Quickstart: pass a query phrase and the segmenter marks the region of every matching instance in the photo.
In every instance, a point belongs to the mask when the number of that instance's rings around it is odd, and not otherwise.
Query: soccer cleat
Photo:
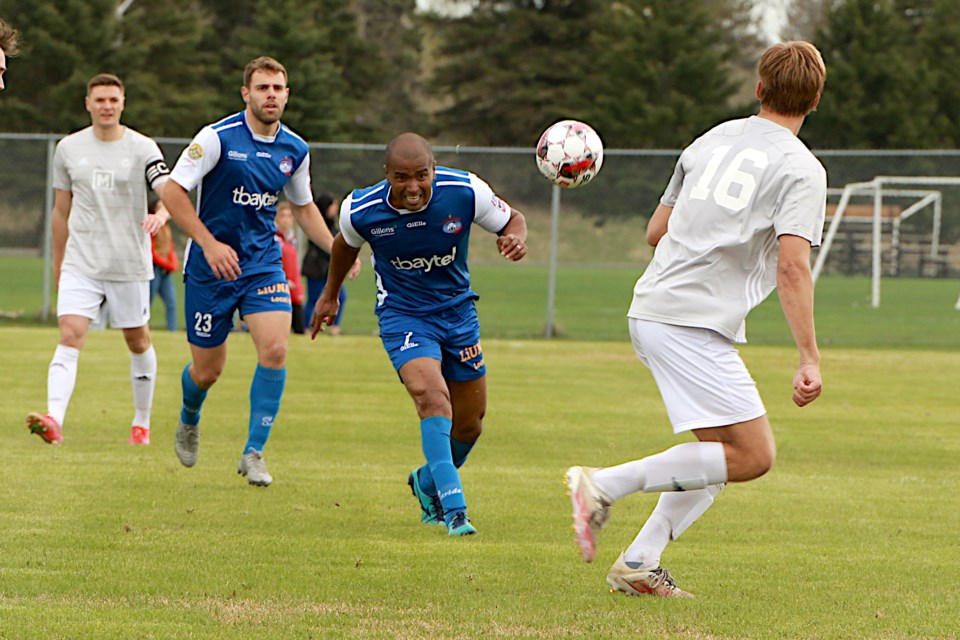
[[[150,432],[149,428],[138,426],[133,426],[131,429],[131,434],[129,440],[129,444],[140,445],[150,445]]]
[[[63,439],[60,426],[55,419],[48,415],[43,415],[32,411],[27,417],[26,421],[31,433],[37,434],[47,443],[54,445],[58,445],[62,443]]]
[[[247,478],[249,484],[259,486],[269,486],[273,480],[272,476],[267,471],[263,458],[262,452],[250,448],[247,453],[243,455],[237,465],[238,473]]]
[[[175,436],[175,450],[180,463],[187,467],[191,467],[196,464],[198,455],[200,431],[198,426],[188,425],[179,420]]]
[[[576,540],[580,548],[582,559],[586,562],[592,562],[596,554],[596,542],[598,533],[605,525],[609,517],[609,509],[612,501],[595,486],[592,479],[595,468],[573,466],[565,473],[565,480],[573,509],[573,524]]]
[[[460,536],[475,535],[477,532],[476,528],[472,525],[467,515],[465,510],[460,510],[453,514],[447,526],[449,536]]]
[[[413,494],[418,500],[421,510],[421,522],[425,524],[434,524],[445,525],[443,508],[438,495],[430,496],[423,492],[419,484],[419,480],[418,469],[416,469],[408,476],[408,484]]]
[[[635,568],[631,567],[625,562],[622,552],[610,570],[606,579],[613,592],[619,591],[631,596],[642,595],[650,595],[662,597],[694,598],[692,594],[679,588],[670,574],[667,570],[658,565],[650,568],[639,567]]]

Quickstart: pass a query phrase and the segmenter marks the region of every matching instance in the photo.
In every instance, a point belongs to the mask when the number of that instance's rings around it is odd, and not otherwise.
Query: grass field
[[[46,368],[56,341],[55,328],[13,326],[0,327],[4,481],[0,486],[0,638],[33,639],[68,638],[675,638],[684,639],[805,638],[946,639],[960,637],[960,466],[960,353],[956,338],[924,317],[928,307],[913,302],[889,326],[869,323],[843,334],[855,345],[824,347],[825,395],[801,411],[788,401],[795,351],[784,346],[750,345],[741,350],[767,402],[780,449],[774,472],[756,482],[728,487],[707,514],[668,549],[663,562],[695,600],[632,599],[608,592],[603,577],[655,503],[655,496],[631,496],[615,506],[594,565],[582,564],[572,538],[561,474],[571,464],[608,465],[674,445],[655,385],[623,341],[485,339],[491,398],[484,436],[462,473],[478,537],[450,540],[439,527],[423,526],[404,480],[421,458],[415,413],[376,339],[368,335],[291,340],[287,394],[266,455],[275,484],[267,489],[249,487],[234,470],[246,434],[247,392],[255,357],[248,335],[232,334],[227,371],[205,404],[200,462],[193,470],[179,466],[171,446],[179,402],[179,373],[189,354],[183,334],[154,333],[160,362],[151,447],[126,445],[131,407],[128,360],[117,331],[92,333],[81,357],[79,379],[60,448],[45,445],[22,426],[25,413],[45,403]],[[864,310],[853,308],[821,315],[821,326],[838,327]],[[918,337],[907,350],[886,345],[904,335]],[[498,309],[494,292],[484,298],[488,314]],[[922,340],[935,340],[939,348],[921,349]]]
[[[890,278],[882,280],[882,303],[879,309],[870,308],[871,283],[868,278],[823,277],[817,284],[817,327],[822,347],[882,347],[960,350],[960,314],[953,308],[960,290],[960,280]],[[563,340],[620,341],[628,340],[625,316],[635,282],[642,267],[561,267],[557,276],[554,334]],[[504,261],[483,261],[471,267],[474,288],[481,296],[478,308],[485,338],[535,338],[543,335],[546,321],[548,268],[535,264],[509,264]],[[0,317],[0,327],[36,325],[42,304],[42,259],[34,257],[0,256],[0,273],[6,275],[0,289],[0,312],[23,312],[17,320]],[[372,270],[367,262],[358,280],[347,284],[348,299],[343,321],[346,334],[370,336],[377,329],[373,308],[375,297]],[[755,345],[788,345],[792,342],[775,294],[752,313],[748,323],[748,339]],[[156,330],[163,326],[162,301],[154,301],[153,325]],[[48,324],[55,325],[55,306]]]

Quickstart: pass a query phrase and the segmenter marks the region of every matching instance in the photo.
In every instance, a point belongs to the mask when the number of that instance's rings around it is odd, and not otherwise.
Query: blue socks
[[[458,469],[463,466],[469,453],[476,443],[467,443],[459,441],[451,437],[450,440],[453,464]],[[437,494],[437,490],[429,466],[425,464],[418,469],[417,476],[419,480],[419,486],[424,493],[431,496]]]
[[[189,374],[189,370],[190,364],[188,363],[183,370],[181,378],[182,388],[183,402],[181,410],[181,422],[188,425],[195,426],[199,423],[200,415],[200,411],[207,394],[207,389],[203,389],[195,384]]]
[[[244,455],[251,449],[262,452],[279,409],[282,395],[285,387],[286,371],[285,367],[278,369],[267,368],[258,364],[250,387],[250,416],[248,440],[244,448]]]
[[[466,504],[458,472],[453,460],[450,433],[452,425],[450,418],[435,416],[421,420],[422,447],[430,474],[443,507],[447,523],[454,513],[466,509]]]

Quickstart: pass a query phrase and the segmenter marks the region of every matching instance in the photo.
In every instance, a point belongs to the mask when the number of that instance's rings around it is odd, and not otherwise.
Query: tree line
[[[273,55],[288,67],[292,95],[284,121],[313,142],[383,143],[401,130],[417,130],[439,144],[527,146],[545,126],[560,118],[584,119],[594,125],[611,148],[678,148],[723,118],[753,113],[754,64],[765,45],[757,24],[757,0],[473,0],[465,16],[419,11],[415,0],[163,0],[0,0],[0,14],[22,32],[23,53],[8,63],[8,88],[0,100],[0,131],[66,133],[90,123],[82,104],[86,81],[97,72],[116,72],[127,84],[126,122],[151,136],[190,137],[204,124],[242,108],[239,91],[244,63],[259,55]],[[955,0],[792,0],[783,36],[809,39],[820,47],[828,67],[827,88],[817,114],[810,118],[802,136],[816,148],[942,148],[960,145],[960,3]]]

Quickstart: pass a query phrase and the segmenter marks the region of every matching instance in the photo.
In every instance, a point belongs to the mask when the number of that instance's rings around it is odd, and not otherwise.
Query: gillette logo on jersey
[[[279,191],[275,193],[248,193],[242,185],[240,187],[233,189],[233,203],[242,206],[250,206],[254,208],[258,211],[265,207],[271,207],[275,206],[279,199]]]

